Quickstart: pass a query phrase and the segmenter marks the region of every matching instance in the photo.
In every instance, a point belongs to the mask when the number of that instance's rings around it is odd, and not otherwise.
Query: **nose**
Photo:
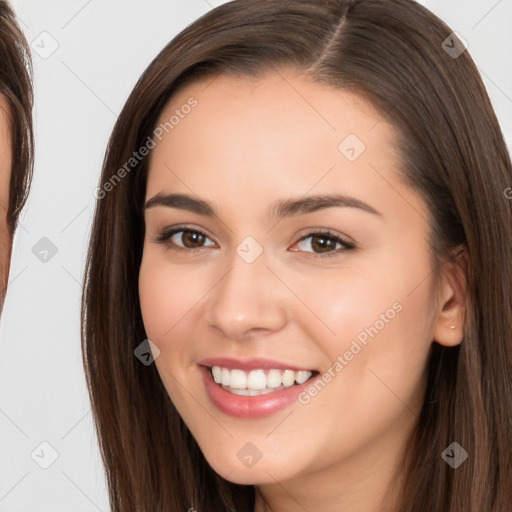
[[[235,253],[231,261],[228,270],[213,289],[209,296],[207,320],[211,327],[230,339],[241,340],[256,334],[267,334],[282,329],[287,319],[285,301],[290,299],[286,294],[286,290],[267,265],[264,253],[254,262],[248,263]]]

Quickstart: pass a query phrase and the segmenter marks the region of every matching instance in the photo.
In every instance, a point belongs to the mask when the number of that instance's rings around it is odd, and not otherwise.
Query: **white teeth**
[[[246,389],[248,380],[246,373],[241,370],[235,369],[231,370],[230,377],[230,381],[228,385],[231,387],[239,389]],[[255,388],[251,386],[252,389],[257,389]]]
[[[230,382],[230,375],[231,373],[229,369],[223,368],[222,367],[221,380],[222,385],[229,386]]]
[[[257,390],[261,390],[266,388],[266,378],[265,374],[263,370],[253,370],[249,372],[247,380],[247,386],[244,386],[248,389]],[[228,387],[244,389],[240,386],[237,386],[231,382]],[[233,372],[237,370],[232,370]]]
[[[298,371],[296,374],[296,375],[295,379],[298,384],[302,384],[303,383],[309,379],[311,375],[311,372],[305,371]]]
[[[282,378],[281,371],[276,369],[271,369],[268,373],[266,377],[266,383],[267,387],[272,388],[277,388],[281,386],[282,384]]]
[[[219,366],[215,366],[211,368],[213,377],[215,382],[219,385],[222,381],[222,370]]]
[[[284,370],[282,378],[282,382],[284,386],[291,386],[294,384],[295,378],[295,372],[291,370]]]
[[[296,383],[301,384],[308,380],[312,375],[312,371],[300,371],[273,369],[266,371],[262,369],[254,370],[248,372],[238,369],[230,369],[217,366],[212,366],[211,371],[213,378],[216,383],[228,388],[230,392],[240,395],[253,396],[269,393],[278,388],[283,388],[292,386]]]
[[[229,388],[229,392],[233,394],[235,394],[243,396],[256,396],[261,394],[261,395],[269,393],[273,391],[272,389],[255,390],[249,389],[239,389]]]

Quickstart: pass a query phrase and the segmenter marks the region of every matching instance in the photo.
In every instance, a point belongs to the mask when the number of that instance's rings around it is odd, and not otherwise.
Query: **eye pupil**
[[[327,237],[323,236],[313,236],[312,239],[312,244],[314,249],[316,250],[316,248],[320,247],[320,251],[318,252],[327,252],[336,248],[336,242],[333,240]],[[319,242],[315,243],[315,240]]]
[[[182,236],[182,239],[186,247],[190,247],[187,245],[187,241],[191,241],[192,246],[193,248],[195,243],[200,245],[204,240],[204,235],[201,234],[197,232],[189,231],[185,231]]]

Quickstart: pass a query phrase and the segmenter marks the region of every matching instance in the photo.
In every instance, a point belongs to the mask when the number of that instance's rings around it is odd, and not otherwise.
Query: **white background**
[[[0,472],[0,512],[108,511],[108,503],[103,473],[92,422],[81,362],[79,331],[80,286],[94,205],[93,191],[97,184],[106,144],[115,120],[137,79],[152,59],[173,36],[198,17],[224,1],[201,0],[145,1],[79,0],[11,0],[28,40],[32,43],[35,74],[35,96],[36,162],[31,195],[16,235],[8,294],[0,327],[0,435],[1,449]],[[422,1],[464,38],[485,82],[510,147],[512,140],[512,0],[451,0]],[[41,262],[31,250],[44,236],[51,240],[58,252],[46,262]],[[42,469],[34,460],[42,464],[51,462],[52,449],[58,457],[48,469]],[[44,55],[58,45],[50,56]]]

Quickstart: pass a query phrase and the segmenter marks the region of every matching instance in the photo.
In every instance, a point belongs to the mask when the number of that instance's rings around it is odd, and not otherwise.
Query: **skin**
[[[389,511],[395,491],[390,487],[400,453],[420,411],[425,385],[427,356],[433,340],[446,345],[461,343],[464,314],[464,287],[460,271],[446,264],[439,296],[433,297],[433,277],[428,244],[428,213],[420,196],[398,180],[394,130],[367,102],[350,92],[315,83],[290,69],[256,80],[219,76],[211,82],[190,83],[173,97],[160,117],[163,122],[193,95],[199,104],[152,150],[146,200],[160,193],[186,193],[210,202],[218,214],[216,218],[158,205],[145,211],[146,231],[139,281],[142,313],[147,335],[162,352],[155,362],[165,388],[213,469],[231,482],[257,485],[256,511]],[[207,357],[231,356],[237,358],[266,357],[325,373],[364,328],[374,324],[397,300],[403,308],[307,405],[296,403],[264,419],[233,418],[219,411],[208,398],[199,375],[196,362]],[[333,207],[280,220],[269,220],[266,212],[276,200],[334,192],[351,195],[378,210],[379,216],[354,207]],[[336,255],[322,259],[317,236],[300,241],[302,237],[326,228],[357,245],[350,253],[337,244],[329,250]],[[166,228],[184,224],[207,235],[202,245],[179,234],[163,243],[154,240]],[[367,149],[352,163],[337,148],[347,134],[357,134]],[[253,236],[264,252],[250,265],[235,252],[245,236]],[[236,453],[249,441],[263,454],[253,467],[243,466]],[[185,247],[184,252],[172,251],[173,243]],[[194,254],[184,245],[202,247]],[[389,489],[388,505],[382,505]]]
[[[12,247],[12,238],[8,230],[7,215],[9,200],[9,189],[12,161],[11,136],[11,131],[9,119],[9,106],[6,97],[0,93],[0,315],[2,311],[6,293]]]

